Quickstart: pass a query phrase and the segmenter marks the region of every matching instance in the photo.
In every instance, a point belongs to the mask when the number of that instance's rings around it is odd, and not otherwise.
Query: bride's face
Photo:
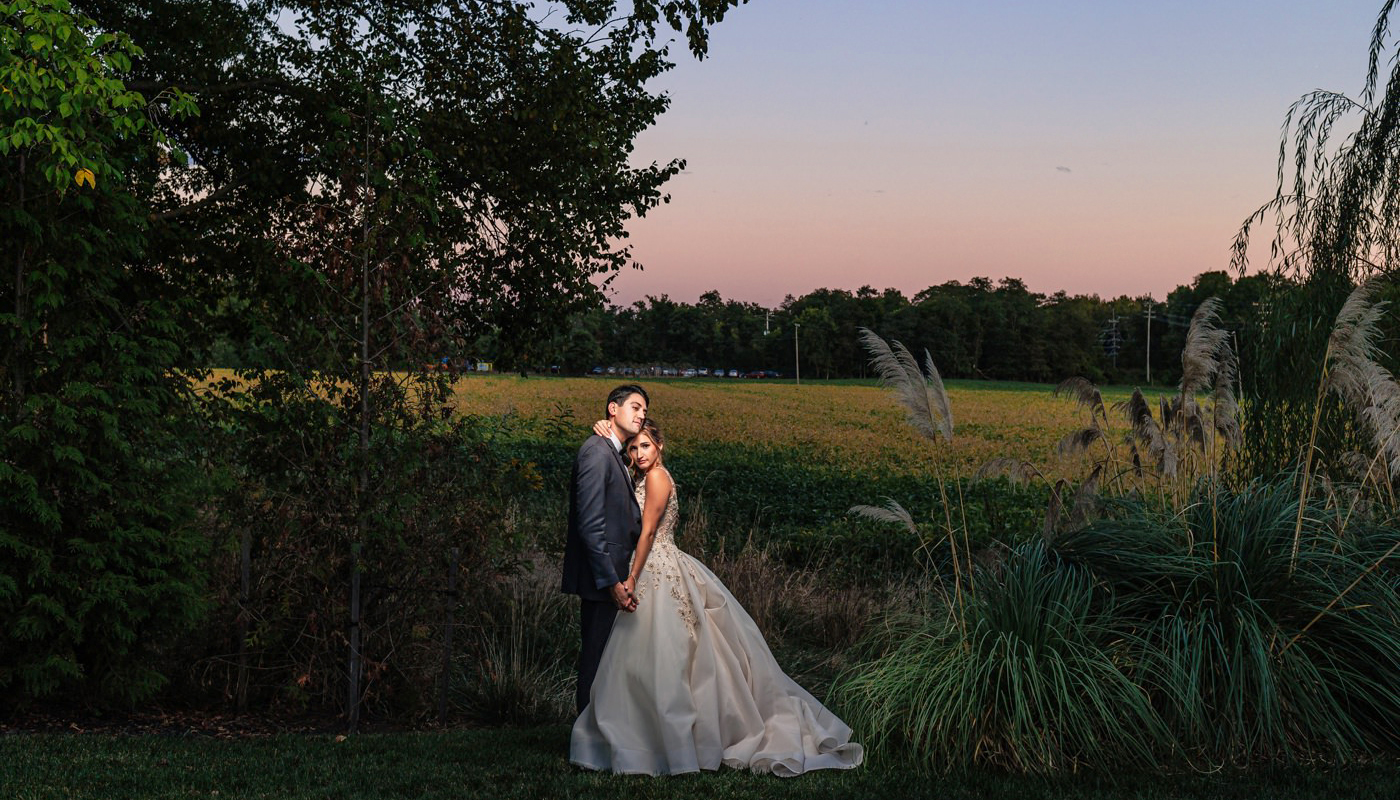
[[[661,447],[654,442],[648,434],[642,432],[632,439],[628,447],[628,452],[636,469],[642,472],[646,472],[660,462],[661,452]]]

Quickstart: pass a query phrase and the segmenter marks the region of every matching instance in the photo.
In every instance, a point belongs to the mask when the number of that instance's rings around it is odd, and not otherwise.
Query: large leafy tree
[[[197,610],[192,569],[201,541],[189,535],[195,509],[215,511],[214,531],[243,529],[244,563],[289,541],[268,512],[269,497],[299,501],[294,534],[329,575],[347,562],[356,579],[367,568],[388,576],[418,573],[416,544],[486,518],[444,487],[482,457],[462,445],[468,437],[438,423],[443,387],[430,380],[400,381],[397,373],[489,329],[523,353],[562,315],[598,299],[595,282],[630,262],[624,223],[663,202],[661,187],[683,164],[631,165],[632,140],[667,107],[649,83],[670,66],[666,31],[682,31],[691,53],[705,54],[707,29],[739,0],[645,0],[630,5],[582,0],[543,5],[475,0],[412,2],[78,2],[74,15],[63,0],[15,0],[4,9],[0,121],[3,239],[21,243],[4,297],[3,511],[0,607],[12,622],[0,679],[37,696],[86,681],[130,700],[148,694],[162,679],[139,655],[156,630],[190,623]],[[252,369],[198,410],[187,368],[206,366],[215,339]],[[351,594],[350,714],[358,709],[361,650],[353,640],[365,601]],[[217,503],[192,472],[197,467],[225,477]]]
[[[88,0],[80,6],[107,27],[128,32],[151,54],[137,65],[134,86],[149,92],[180,86],[199,97],[201,117],[169,126],[170,133],[191,154],[193,167],[150,175],[157,222],[165,227],[163,258],[193,267],[191,286],[245,299],[227,325],[233,336],[258,346],[255,312],[294,287],[263,284],[288,221],[316,201],[330,178],[361,167],[366,115],[392,118],[394,133],[368,132],[394,154],[378,164],[382,175],[419,182],[413,200],[423,221],[415,259],[436,276],[411,294],[417,310],[432,309],[467,337],[498,326],[521,350],[569,312],[597,303],[596,281],[631,263],[624,223],[663,202],[662,186],[684,163],[632,165],[632,141],[664,111],[668,100],[648,84],[672,65],[665,30],[684,30],[691,52],[705,54],[708,27],[740,0],[644,0],[628,5],[588,0],[541,4],[479,0],[151,3]]]
[[[189,251],[202,254],[194,273],[225,306],[262,361],[222,391],[239,497],[291,496],[301,508],[302,547],[322,569],[282,631],[296,633],[296,616],[309,609],[347,623],[347,673],[339,676],[326,647],[298,659],[326,699],[343,676],[352,728],[363,699],[388,696],[382,679],[397,649],[391,630],[411,626],[421,612],[384,588],[407,584],[401,577],[440,574],[446,534],[488,522],[467,493],[442,492],[404,476],[476,473],[485,467],[478,454],[455,445],[437,422],[447,399],[444,383],[414,368],[492,329],[517,363],[534,357],[568,312],[590,306],[599,296],[593,280],[628,263],[624,223],[661,202],[660,187],[682,164],[630,166],[631,140],[663,111],[667,101],[645,85],[669,66],[652,9],[673,25],[694,24],[693,47],[703,53],[703,27],[729,7],[636,6],[631,17],[616,19],[614,4],[572,3],[552,7],[558,18],[523,2],[328,3],[243,7],[245,42],[259,57],[219,59],[216,68],[256,70],[221,76],[201,93],[217,97],[238,84],[262,97],[250,107],[233,103],[205,109],[204,122],[224,113],[229,123],[185,131],[196,168],[153,176],[153,190],[171,201],[163,218],[194,233],[169,237],[165,260],[190,264]],[[245,553],[275,554],[286,539],[285,525],[259,517],[256,505],[241,501],[229,505]],[[179,83],[178,73],[151,71],[152,88]],[[231,128],[258,142],[225,142]],[[116,7],[114,24],[141,25]],[[171,36],[163,21],[146,35]],[[433,509],[431,514],[404,515],[404,507]],[[222,254],[209,240],[236,242]]]
[[[0,5],[0,231],[8,280],[0,282],[0,612],[7,621],[0,635],[0,686],[21,696],[46,696],[80,685],[110,699],[135,700],[158,688],[163,679],[147,659],[163,633],[189,625],[198,614],[197,537],[192,534],[193,491],[199,482],[183,437],[191,385],[182,372],[178,326],[186,311],[170,293],[166,274],[143,263],[149,209],[130,192],[132,175],[148,164],[173,163],[179,154],[152,124],[153,115],[177,117],[194,112],[187,96],[173,90],[151,101],[125,87],[121,78],[141,52],[130,39],[72,14],[65,0],[16,0]]]
[[[1373,31],[1366,79],[1358,97],[1321,89],[1305,95],[1287,111],[1279,157],[1276,195],[1244,223],[1235,244],[1233,266],[1243,274],[1260,226],[1273,223],[1268,268],[1273,277],[1259,304],[1259,325],[1250,342],[1242,343],[1243,384],[1250,401],[1245,423],[1246,461],[1259,474],[1285,469],[1301,460],[1308,445],[1315,404],[1319,411],[1317,453],[1324,468],[1337,468],[1337,457],[1357,446],[1354,427],[1339,403],[1317,400],[1328,340],[1339,309],[1356,283],[1377,274],[1394,272],[1400,252],[1400,60],[1391,57],[1388,76],[1382,69],[1383,57],[1392,44],[1390,29],[1395,2],[1384,2]],[[1299,376],[1316,376],[1317,381],[1299,380]]]

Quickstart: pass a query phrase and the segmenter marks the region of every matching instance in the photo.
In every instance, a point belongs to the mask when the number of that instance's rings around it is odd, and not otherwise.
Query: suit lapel
[[[618,466],[624,479],[624,485],[631,487],[631,476],[621,452],[614,447],[613,450]],[[636,505],[635,493],[631,491],[627,492],[631,498],[634,505]]]
[[[614,455],[618,466],[624,476],[630,479],[630,475],[627,468],[626,463],[620,451],[614,450]]]

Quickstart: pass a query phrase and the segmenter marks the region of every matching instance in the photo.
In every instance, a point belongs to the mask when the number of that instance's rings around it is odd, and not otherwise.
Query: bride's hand
[[[600,436],[607,437],[611,436],[612,432],[611,422],[607,420],[598,420],[593,427],[594,433]]]

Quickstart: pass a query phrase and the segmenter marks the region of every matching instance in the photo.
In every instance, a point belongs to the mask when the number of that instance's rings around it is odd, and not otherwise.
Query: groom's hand
[[[625,584],[620,582],[613,585],[611,592],[612,598],[617,608],[622,611],[631,612],[635,610],[636,606],[635,599]]]

